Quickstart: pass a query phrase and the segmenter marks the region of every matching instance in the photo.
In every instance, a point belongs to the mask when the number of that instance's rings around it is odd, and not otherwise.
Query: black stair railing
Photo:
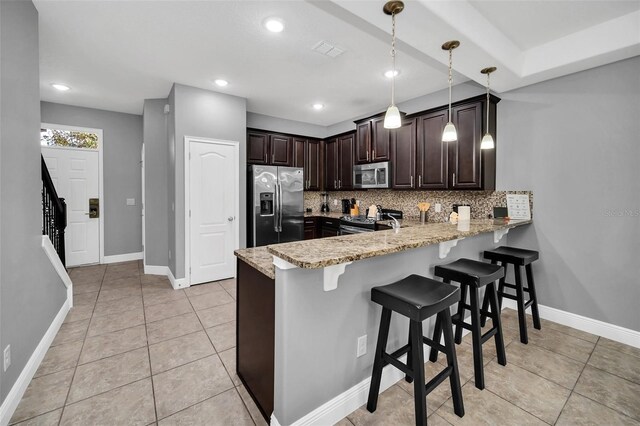
[[[66,204],[64,198],[60,198],[57,193],[43,157],[41,156],[42,195],[42,204],[43,222],[42,235],[48,235],[63,265],[66,266],[65,253],[65,229],[67,224],[66,209]]]

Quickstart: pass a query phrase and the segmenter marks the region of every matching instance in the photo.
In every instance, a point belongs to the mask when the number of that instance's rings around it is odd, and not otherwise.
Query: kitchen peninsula
[[[355,409],[364,402],[371,370],[380,308],[370,302],[370,288],[386,284],[413,273],[433,277],[433,267],[459,257],[479,259],[481,251],[506,244],[506,235],[510,229],[529,224],[533,221],[471,220],[468,230],[459,230],[458,226],[447,223],[421,223],[406,219],[399,229],[287,243],[235,251],[238,258],[237,291],[237,370],[247,389],[251,393],[267,419],[271,416],[272,424],[291,424],[307,416],[306,420],[336,421],[348,414],[339,410]],[[398,347],[406,343],[407,323],[394,318],[389,337],[389,348]],[[356,357],[357,339],[367,335],[366,354]],[[327,409],[327,403],[338,396],[342,402],[341,409]],[[427,325],[424,333],[431,333],[432,324]],[[388,376],[391,384],[400,377]]]

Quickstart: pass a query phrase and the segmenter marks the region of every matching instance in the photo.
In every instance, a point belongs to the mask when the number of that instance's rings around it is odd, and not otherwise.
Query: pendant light
[[[449,109],[448,118],[449,120],[444,129],[442,136],[442,142],[450,142],[457,141],[457,132],[455,127],[452,121],[452,115],[451,108],[452,98],[451,94],[452,88],[452,51],[460,45],[460,42],[456,40],[452,40],[447,42],[442,45],[442,49],[449,52],[448,78],[449,94]]]
[[[395,46],[395,16],[404,9],[404,5],[403,1],[393,0],[386,3],[383,8],[383,12],[388,15],[391,15],[392,19],[392,44],[391,53],[392,61],[391,84],[391,104],[388,108],[384,120],[384,128],[393,129],[401,127],[401,118],[400,113],[395,103],[395,78],[396,74],[395,57],[396,53]]]
[[[486,108],[486,132],[482,139],[481,144],[481,149],[495,149],[495,143],[489,131],[489,116],[490,98],[489,100],[490,92],[490,74],[498,69],[495,67],[488,67],[481,70],[481,73],[487,75],[487,80],[486,93],[487,97]]]

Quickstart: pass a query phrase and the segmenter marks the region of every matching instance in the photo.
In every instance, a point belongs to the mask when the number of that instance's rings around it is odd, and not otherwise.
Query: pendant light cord
[[[489,134],[489,115],[490,87],[490,73],[487,73],[487,102],[486,106],[487,110],[486,125],[486,133]]]
[[[396,16],[395,11],[392,15],[392,46],[391,50],[392,64],[392,73],[391,96],[391,105],[394,106],[395,104],[395,85],[396,63],[395,61],[396,57],[396,53],[395,44],[396,38],[395,34],[396,20],[395,22]]]
[[[452,53],[453,49],[451,47],[449,50],[449,73],[448,77],[449,87],[449,122],[453,121],[452,120],[451,110],[452,96]]]

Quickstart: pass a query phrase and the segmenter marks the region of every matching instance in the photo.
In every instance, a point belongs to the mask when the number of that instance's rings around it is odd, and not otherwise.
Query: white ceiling
[[[389,66],[390,18],[382,13],[383,1],[324,0],[308,1],[79,1],[34,0],[40,16],[41,96],[46,101],[140,114],[144,98],[165,98],[174,82],[245,97],[248,111],[326,126],[385,109],[389,102],[390,82],[381,75]],[[559,1],[409,0],[397,19],[399,44],[396,101],[401,102],[446,88],[446,53],[439,48],[444,41],[456,38],[463,43],[454,53],[455,83],[470,79],[485,84],[479,69],[495,64],[499,69],[492,79],[492,87],[501,92],[640,54],[640,1]],[[310,50],[322,39],[346,51],[334,59]],[[285,31],[279,34],[268,33],[260,24],[269,16],[277,16],[285,21]],[[49,86],[56,81],[70,85],[72,90],[62,93]],[[229,80],[229,85],[222,89],[212,84],[217,77]],[[317,112],[310,106],[319,101],[327,107]]]

